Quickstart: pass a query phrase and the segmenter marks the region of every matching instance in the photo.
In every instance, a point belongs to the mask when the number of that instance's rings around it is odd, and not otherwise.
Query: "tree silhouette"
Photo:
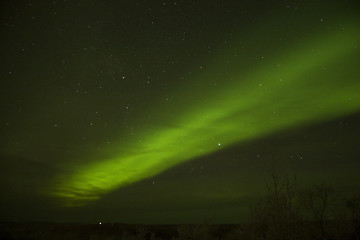
[[[294,205],[296,200],[297,185],[296,176],[292,177],[288,175],[277,172],[272,168],[270,175],[270,181],[266,184],[267,194],[265,198],[260,201],[257,205],[251,207],[251,217],[255,225],[255,231],[260,234],[254,238],[283,240],[288,239],[298,239],[298,225],[297,227],[298,217],[297,209]]]

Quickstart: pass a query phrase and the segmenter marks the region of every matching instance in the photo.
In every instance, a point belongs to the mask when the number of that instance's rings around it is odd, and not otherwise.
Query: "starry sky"
[[[251,204],[264,195],[270,165],[275,165],[280,171],[296,175],[301,185],[325,183],[344,193],[358,192],[360,187],[358,138],[360,134],[360,29],[359,4],[355,1],[338,0],[330,1],[253,1],[249,0],[167,1],[84,1],[14,1],[1,1],[1,30],[0,147],[0,221],[122,222],[127,223],[197,223],[207,221],[218,223],[236,223],[244,220]]]

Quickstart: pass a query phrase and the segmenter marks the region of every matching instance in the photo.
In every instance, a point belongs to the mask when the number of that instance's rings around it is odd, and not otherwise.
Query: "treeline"
[[[295,176],[291,176],[272,171],[270,178],[266,185],[267,192],[266,196],[257,203],[251,206],[248,227],[240,229],[237,235],[232,239],[283,240],[301,240],[305,239],[324,240],[360,240],[360,196],[355,194],[350,195],[346,195],[335,192],[331,187],[321,184],[317,184],[307,187],[299,187]]]

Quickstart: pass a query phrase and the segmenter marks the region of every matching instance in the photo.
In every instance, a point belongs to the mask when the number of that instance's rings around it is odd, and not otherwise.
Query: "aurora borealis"
[[[359,41],[360,32],[350,32],[342,31],[340,36],[328,36],[324,40],[309,44],[312,48],[298,50],[295,56],[284,56],[286,61],[277,61],[281,67],[281,70],[264,69],[256,70],[254,76],[237,77],[235,72],[230,86],[224,87],[212,96],[210,101],[205,104],[185,103],[195,105],[195,110],[189,109],[190,114],[176,111],[169,115],[180,115],[173,125],[176,127],[166,127],[160,126],[147,134],[141,143],[128,144],[123,147],[120,143],[118,157],[103,160],[84,166],[80,166],[78,172],[66,178],[57,191],[57,195],[74,200],[97,199],[101,193],[105,193],[114,189],[155,175],[177,164],[228,146],[235,142],[244,141],[292,126],[332,118],[351,113],[360,109],[360,98],[359,93],[360,83],[356,78],[360,71],[356,69],[352,69],[350,81],[338,81],[328,74],[323,72],[322,66],[336,62],[342,62],[346,58],[352,59],[351,55],[358,55],[354,48]],[[321,81],[317,82],[318,78],[327,78],[327,84]],[[236,78],[244,78],[240,84],[236,84]],[[310,88],[314,84],[321,86],[317,89]],[[279,117],[275,115],[277,113],[287,113]],[[308,96],[317,96],[311,98],[303,97]]]
[[[215,222],[226,223],[242,219],[248,203],[262,194],[267,165],[275,158],[282,168],[295,173],[305,184],[319,181],[331,184],[340,190],[348,192],[360,187],[358,173],[359,165],[356,143],[360,129],[360,70],[359,66],[360,20],[356,13],[358,9],[356,1],[336,1],[322,4],[303,1],[258,2],[240,1],[175,2],[117,1],[106,3],[100,1],[36,3],[32,2],[11,3],[4,1],[2,9],[2,35],[7,37],[3,42],[2,49],[6,56],[2,61],[1,118],[1,184],[4,196],[2,203],[5,220],[38,219],[57,221],[96,221],[100,219],[106,221],[163,223],[172,222],[195,222],[211,216]]]

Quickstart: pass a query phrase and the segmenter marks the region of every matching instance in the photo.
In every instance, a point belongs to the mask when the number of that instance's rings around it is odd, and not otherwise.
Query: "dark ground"
[[[141,225],[112,223],[92,224],[70,223],[18,223],[4,222],[0,224],[0,240],[25,239],[78,239],[82,240],[105,239],[118,239],[125,240],[129,239],[138,240],[153,240],[170,239],[174,240],[191,239],[205,239],[209,240],[224,239],[228,240],[255,239],[275,239],[274,236],[265,235],[259,230],[259,226],[247,224],[205,224],[171,225]],[[341,239],[358,240],[360,236],[355,234],[345,234],[346,228],[351,226],[351,222],[335,222],[327,221],[328,230],[333,234],[321,239]],[[284,239],[320,239],[316,236],[314,227],[317,224],[313,222],[300,223],[296,228],[302,232],[294,238],[289,236]],[[347,226],[342,230],[343,226]]]

